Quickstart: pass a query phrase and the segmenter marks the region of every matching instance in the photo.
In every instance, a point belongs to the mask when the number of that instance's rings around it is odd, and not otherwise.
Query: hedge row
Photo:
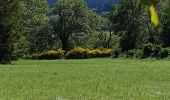
[[[107,57],[111,57],[112,53],[112,49],[103,49],[101,50],[97,49],[93,50],[81,48],[75,48],[73,49],[66,54],[65,58],[68,59],[81,59],[94,58]]]
[[[33,59],[45,59],[49,60],[60,59],[66,58],[64,59],[79,59],[96,58],[112,57],[111,56],[114,58],[120,57],[133,58],[137,58],[142,59],[150,57],[159,58],[165,58],[169,56],[170,54],[170,49],[168,48],[162,48],[162,47],[158,45],[147,44],[143,46],[143,49],[138,49],[130,50],[127,52],[121,52],[121,50],[116,50],[112,51],[112,49],[97,49],[93,50],[77,47],[79,48],[75,48],[66,53],[65,51],[61,50],[56,50],[58,51],[51,50],[46,52],[33,54],[31,57]]]
[[[64,59],[62,58],[69,59],[83,59],[92,58],[107,57],[111,57],[112,53],[112,49],[103,49],[101,50],[97,49],[93,50],[77,47],[79,48],[75,48],[66,53],[65,51],[61,50],[56,50],[58,51],[51,50],[46,52],[40,53],[32,54],[32,57],[30,58],[34,59],[38,59],[42,60],[45,59],[49,60],[58,59]]]
[[[117,50],[113,51],[113,58],[121,57],[132,58],[137,58],[142,59],[150,57],[157,58],[165,58],[169,56],[170,54],[170,49],[168,48],[162,48],[162,47],[158,45],[147,44],[143,46],[143,49],[138,49],[130,50],[127,52],[121,52],[121,50]]]

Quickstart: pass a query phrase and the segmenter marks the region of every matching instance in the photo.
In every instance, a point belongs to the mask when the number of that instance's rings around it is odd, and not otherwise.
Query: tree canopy
[[[141,0],[142,3],[149,6],[150,5],[153,3],[163,2],[160,0]],[[166,14],[167,12],[169,19],[170,17],[170,8],[169,6],[166,10]],[[170,6],[170,1],[169,4]]]
[[[94,14],[87,6],[86,2],[83,0],[59,0],[53,12],[53,14],[58,16],[58,21],[55,23],[53,23],[54,30],[56,34],[58,34],[59,37],[61,41],[62,45],[62,49],[67,51],[69,47],[69,38],[73,33],[77,33],[84,32],[90,29],[93,29],[95,25],[94,25],[96,21],[97,15]]]
[[[10,56],[13,48],[12,41],[12,34],[14,30],[14,26],[15,28],[18,24],[18,21],[21,16],[21,15],[23,12],[23,2],[20,0],[0,0],[0,63],[9,63],[10,61]]]
[[[92,49],[97,49],[114,48],[114,50],[124,52],[128,52],[134,49],[139,49],[143,48],[145,44],[150,43],[155,45],[159,45],[165,47],[170,47],[170,43],[169,41],[170,37],[169,30],[170,16],[169,0],[119,0],[119,2],[113,4],[112,9],[108,10],[101,10],[101,13],[96,13],[97,11],[88,7],[86,0],[57,0],[55,6],[49,8],[46,0],[0,0],[0,63],[9,63],[14,58],[30,58],[47,51],[51,50],[55,50],[62,49],[66,52],[76,47],[82,47]]]

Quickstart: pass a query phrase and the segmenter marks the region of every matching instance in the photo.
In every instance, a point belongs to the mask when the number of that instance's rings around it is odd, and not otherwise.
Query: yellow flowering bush
[[[97,49],[95,50],[91,50],[89,53],[91,58],[101,57],[102,55],[102,54],[101,50]]]
[[[37,54],[33,54],[32,57],[34,59],[44,59],[51,60],[58,59],[62,59],[64,57],[65,51],[61,50],[56,50],[58,51],[55,50],[51,50],[49,51]]]
[[[67,59],[85,59],[89,58],[89,53],[87,53],[91,50],[87,49],[78,47],[76,48],[75,48],[68,52],[67,53],[65,57]]]
[[[98,49],[94,49],[96,50],[91,50],[89,53],[91,58],[105,57],[110,57],[112,54],[112,49],[104,49],[100,50]]]
[[[101,50],[97,49],[93,50],[77,47],[79,48],[75,48],[68,52],[65,57],[67,59],[82,59],[93,58],[106,57],[110,57],[112,53],[112,49],[103,49]]]
[[[102,52],[102,57],[110,57],[112,54],[112,49],[103,49]]]
[[[99,50],[99,49],[92,50],[79,47],[75,48],[67,52],[65,56],[65,51],[61,50],[51,50],[46,52],[40,53],[32,54],[32,59],[49,60],[61,59],[65,57],[65,59],[82,59],[93,58],[106,57],[110,57],[112,54],[112,49],[103,49]]]

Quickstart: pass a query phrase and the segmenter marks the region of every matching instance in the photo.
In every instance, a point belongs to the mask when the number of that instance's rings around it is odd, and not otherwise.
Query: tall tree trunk
[[[69,48],[69,43],[68,38],[62,38],[61,40],[62,46],[62,50],[66,51],[67,52]]]
[[[3,27],[0,34],[0,64],[6,64],[10,63],[10,54],[11,52],[10,43],[11,45],[10,40],[10,33],[8,32],[8,28],[7,30],[4,26],[1,27]]]
[[[112,38],[112,32],[110,30],[109,34],[109,38],[107,44],[107,48],[112,48],[110,46]]]

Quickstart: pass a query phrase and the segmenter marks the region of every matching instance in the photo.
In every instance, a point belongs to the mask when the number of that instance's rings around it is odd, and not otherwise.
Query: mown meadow
[[[97,59],[67,60],[21,60],[12,62],[12,64],[8,65],[0,65],[0,100],[62,100],[115,100],[161,100],[166,100],[170,99],[170,61],[166,60],[144,59],[146,60],[124,59],[98,58]]]

